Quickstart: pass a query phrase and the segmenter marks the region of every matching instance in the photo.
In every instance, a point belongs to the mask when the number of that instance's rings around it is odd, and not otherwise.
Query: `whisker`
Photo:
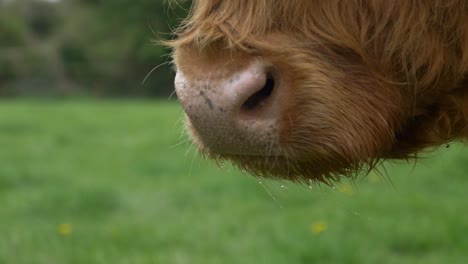
[[[260,184],[264,189],[266,192],[270,197],[277,205],[280,209],[283,209],[283,207],[282,205],[273,194],[270,189],[266,186],[264,179],[262,177],[258,177],[258,180]]]
[[[172,99],[172,95],[173,97],[176,93],[176,91],[175,88],[168,98],[168,100],[171,100]]]
[[[186,139],[184,140],[183,140],[175,144],[170,146],[170,148],[174,148],[187,143],[192,141],[190,139]]]
[[[146,84],[145,83],[152,73],[162,66],[166,65],[172,63],[168,61],[167,61],[165,62],[164,62],[156,66],[152,69],[149,72],[143,80],[141,84],[142,85]]]

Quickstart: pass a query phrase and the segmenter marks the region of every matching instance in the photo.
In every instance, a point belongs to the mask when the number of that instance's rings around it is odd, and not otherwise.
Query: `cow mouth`
[[[188,119],[186,122],[190,136],[200,152],[205,156],[212,158],[235,159],[239,159],[253,157],[265,158],[271,156],[282,156],[277,134],[278,134],[277,129],[272,122],[270,129],[267,133],[261,133],[261,127],[257,129],[257,135],[252,137],[250,133],[246,133],[243,131],[237,131],[234,127],[227,133],[212,133],[212,135],[216,135],[218,136],[216,141],[206,141],[193,126],[191,122]]]
[[[202,155],[213,160],[218,164],[222,164],[227,160],[242,171],[245,171],[257,177],[283,180],[286,179],[294,182],[310,184],[312,182],[321,182],[326,184],[330,184],[334,181],[338,181],[342,176],[350,173],[351,172],[342,170],[338,171],[334,171],[329,168],[315,165],[309,161],[299,160],[289,156],[285,153],[277,155],[264,156],[260,155],[255,156],[251,155],[235,155],[208,153],[202,151]]]

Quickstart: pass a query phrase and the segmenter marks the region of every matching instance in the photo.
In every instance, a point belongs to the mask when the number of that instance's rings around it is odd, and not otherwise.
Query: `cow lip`
[[[232,159],[233,158],[239,159],[248,158],[254,159],[277,158],[286,158],[286,155],[280,149],[277,142],[273,143],[271,148],[268,149],[262,148],[249,149],[244,151],[239,151],[234,149],[233,151],[229,150],[226,148],[215,148],[201,144],[202,145],[198,144],[198,149],[202,154],[212,158]]]
[[[245,158],[252,157],[262,158],[267,157],[284,157],[284,156],[279,154],[267,155],[263,154],[247,153],[241,153],[243,154],[237,153],[221,152],[213,151],[213,152],[215,155],[231,157],[236,157],[238,158],[247,157]]]
[[[276,143],[275,146],[273,146],[271,150],[267,150],[258,148],[256,149],[250,149],[245,151],[241,151],[234,149],[232,151],[227,149],[228,148],[219,148],[205,147],[205,151],[208,152],[210,156],[216,155],[215,156],[239,157],[277,157],[282,156],[276,149]],[[265,153],[268,152],[270,153]]]
[[[186,123],[189,127],[189,130],[192,138],[200,150],[204,150],[214,155],[245,157],[259,157],[280,156],[281,154],[280,128],[275,124],[279,123],[276,120],[272,120],[271,125],[267,130],[260,131],[253,120],[244,120],[242,123],[249,128],[248,130],[243,127],[233,125],[227,130],[220,128],[219,130],[213,131],[209,134],[201,128],[197,129],[192,122],[188,119]],[[257,132],[254,136],[249,136],[255,132]]]

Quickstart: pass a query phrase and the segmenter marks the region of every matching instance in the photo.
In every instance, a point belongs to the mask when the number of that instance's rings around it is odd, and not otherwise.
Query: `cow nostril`
[[[265,101],[269,98],[273,91],[275,87],[275,81],[273,77],[274,76],[269,75],[268,74],[264,85],[263,88],[248,98],[246,102],[242,105],[242,110],[248,111],[252,111],[264,105]]]

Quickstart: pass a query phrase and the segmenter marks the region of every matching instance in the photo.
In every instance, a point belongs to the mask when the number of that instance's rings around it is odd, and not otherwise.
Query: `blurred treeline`
[[[168,49],[155,43],[158,39],[171,37],[170,33],[185,16],[190,5],[190,1],[170,2],[165,0],[0,0],[0,97],[27,96],[49,96],[53,97],[72,96],[116,97],[123,96],[167,96],[173,92],[173,73],[169,64]],[[144,83],[144,79],[152,71]]]

